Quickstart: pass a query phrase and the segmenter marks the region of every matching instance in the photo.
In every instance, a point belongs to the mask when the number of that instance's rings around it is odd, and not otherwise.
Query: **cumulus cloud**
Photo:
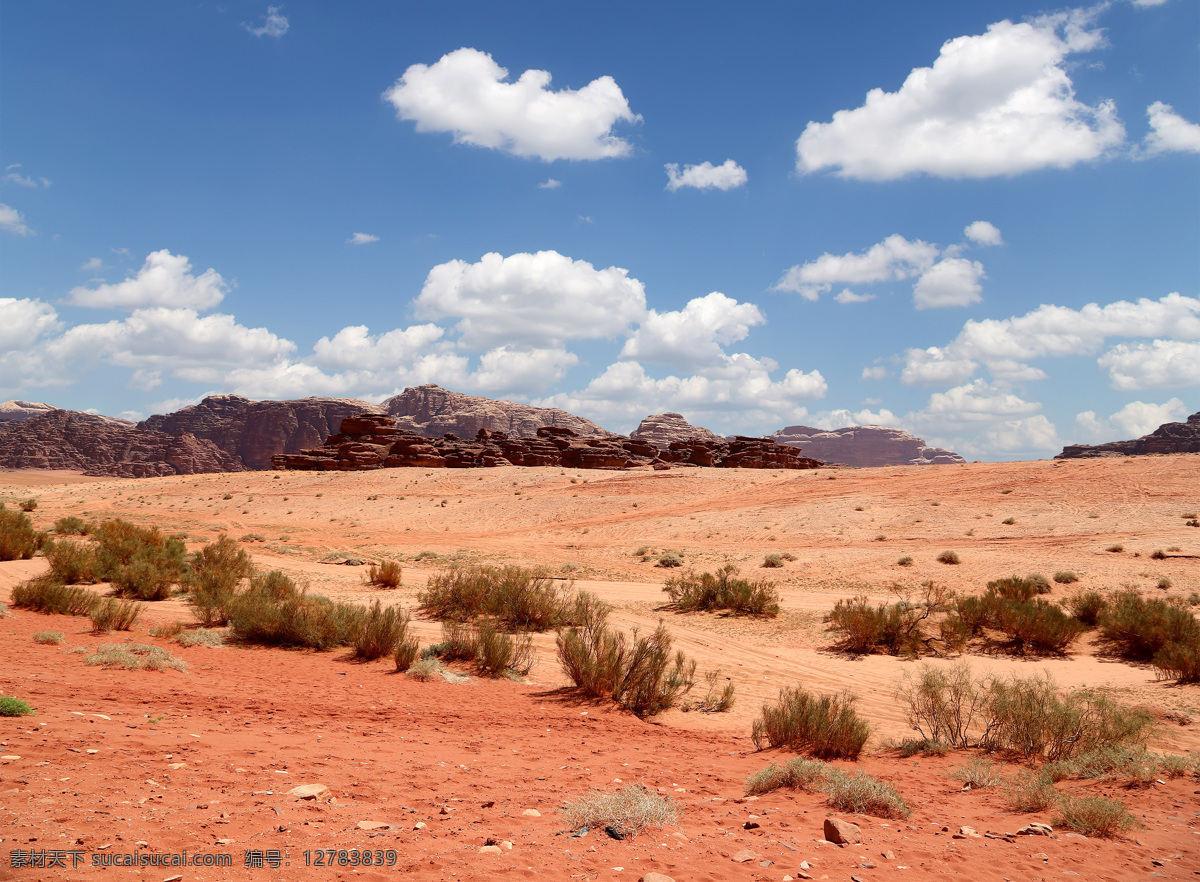
[[[856,293],[847,287],[833,297],[836,302],[843,304],[862,303],[869,302],[877,298],[875,294],[860,294]]]
[[[544,182],[540,183],[537,185],[539,189],[556,189],[562,187],[562,182],[551,177]]]
[[[1003,244],[1002,236],[1000,230],[988,221],[980,220],[967,225],[964,229],[964,235],[974,244],[982,246],[998,246]]]
[[[964,306],[981,301],[981,286],[978,281],[984,277],[984,269],[981,263],[963,258],[947,258],[935,264],[922,274],[914,287],[914,303],[918,309]]]
[[[1118,344],[1103,354],[1097,361],[1100,366],[1108,370],[1112,387],[1121,390],[1139,390],[1151,388],[1174,388],[1200,385],[1200,342],[1156,339],[1148,343]]]
[[[516,82],[506,82],[509,73],[488,54],[465,46],[445,55],[432,65],[414,64],[383,94],[401,119],[414,121],[418,132],[452,132],[455,142],[499,150],[523,157],[536,157],[546,161],[561,159],[585,160],[628,156],[633,146],[611,132],[619,122],[634,123],[642,119],[631,110],[618,84],[609,76],[599,77],[581,89],[550,90],[551,74],[542,70],[526,70]]]
[[[789,268],[773,288],[777,290],[794,292],[809,300],[817,300],[821,294],[830,291],[833,284],[860,284],[907,278],[920,274],[934,264],[940,250],[937,246],[920,240],[910,241],[896,233],[863,252],[837,255],[826,252],[815,260]]]
[[[49,188],[53,182],[44,177],[35,177],[23,174],[17,170],[23,166],[19,163],[7,165],[1,181],[6,184],[13,184],[30,189],[43,188]]]
[[[857,411],[851,411],[847,409],[840,409],[821,411],[814,414],[808,419],[813,427],[830,430],[856,426],[877,426],[900,427],[903,419],[886,408],[875,411],[864,409]]]
[[[0,203],[0,229],[21,236],[29,236],[34,231],[27,226],[23,217],[19,211],[6,204]]]
[[[459,318],[455,327],[461,348],[479,350],[505,344],[557,347],[563,340],[605,338],[621,334],[647,314],[643,283],[629,276],[627,270],[613,266],[599,270],[586,261],[575,260],[551,250],[534,253],[519,253],[506,257],[491,252],[475,263],[455,260],[433,267],[413,305],[420,319]]]
[[[620,354],[621,358],[685,368],[717,364],[724,356],[721,346],[742,340],[747,336],[751,327],[765,323],[765,318],[755,304],[741,303],[719,292],[713,292],[705,296],[691,299],[682,310],[662,312],[650,310],[634,333],[628,338]]]
[[[731,159],[727,159],[721,166],[714,166],[707,161],[699,165],[686,165],[681,173],[678,163],[669,163],[664,166],[669,179],[666,189],[673,192],[683,188],[731,190],[743,186],[748,180],[747,171]]]
[[[479,368],[468,378],[467,383],[472,390],[483,392],[508,392],[512,390],[531,391],[544,391],[564,377],[568,369],[579,363],[578,356],[561,347],[550,348],[501,346],[480,355]]]
[[[1184,421],[1188,415],[1185,405],[1179,398],[1173,398],[1161,404],[1137,401],[1131,402],[1109,417],[1111,422],[1131,439],[1151,433],[1165,423]]]
[[[281,38],[289,30],[289,21],[281,12],[282,6],[268,6],[266,14],[262,17],[261,24],[242,23],[243,28],[256,37],[264,37]]]
[[[56,311],[48,304],[35,299],[0,298],[0,352],[31,348],[42,336],[52,333],[61,327]]]
[[[880,380],[890,376],[890,371],[884,365],[876,365],[863,368],[860,378],[863,380]]]
[[[945,43],[932,66],[914,69],[895,93],[873,88],[860,108],[837,111],[829,123],[809,122],[797,143],[797,170],[804,174],[832,168],[839,177],[869,180],[890,180],[918,173],[949,178],[981,178],[1017,174],[1047,167],[1063,168],[1102,157],[1124,141],[1124,130],[1110,100],[1091,106],[1076,100],[1067,70],[1069,56],[1101,46],[1103,34],[1089,26],[1092,12],[1078,10],[1015,24],[1006,20],[990,25],[984,34],[958,37]]]
[[[198,276],[192,275],[192,266],[185,255],[174,255],[164,249],[149,254],[137,275],[115,284],[102,284],[95,288],[77,287],[71,290],[69,297],[72,304],[85,307],[131,309],[150,306],[179,307],[203,310],[211,308],[220,303],[228,289],[220,274],[211,268]]]
[[[350,238],[346,240],[348,244],[361,245],[369,244],[380,241],[380,237],[375,235],[361,232],[355,232]]]
[[[378,335],[371,335],[366,325],[345,327],[332,337],[321,337],[314,346],[314,360],[317,365],[335,370],[358,369],[376,371],[387,370],[411,363],[421,354],[443,338],[444,330],[435,324],[422,324],[394,330]]]
[[[1143,156],[1152,156],[1167,152],[1200,153],[1200,125],[1190,122],[1175,112],[1173,106],[1160,102],[1155,102],[1147,108],[1150,129],[1143,142]]]

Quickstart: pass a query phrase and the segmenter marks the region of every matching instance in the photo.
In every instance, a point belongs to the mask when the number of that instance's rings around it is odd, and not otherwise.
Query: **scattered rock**
[[[681,414],[669,412],[661,414],[647,416],[630,435],[631,439],[661,447],[669,446],[673,442],[687,442],[694,438],[709,442],[720,442],[722,438],[710,430],[690,425]]]
[[[412,829],[417,830],[423,830],[427,828],[427,825],[423,822],[417,822]]]
[[[390,830],[394,827],[390,824],[385,822],[365,821],[360,821],[357,825],[358,828],[367,831],[386,830]]]
[[[843,845],[860,843],[862,839],[861,830],[859,826],[848,821],[833,817],[825,818],[823,827],[825,839],[836,844]]]
[[[956,839],[973,838],[982,838],[973,827],[965,825],[959,828],[961,829],[952,836]]]
[[[1031,822],[1016,831],[1016,835],[1030,835],[1047,836],[1052,838],[1056,838],[1051,826],[1047,824],[1039,822]]]
[[[1096,445],[1067,445],[1055,459],[1079,458],[1200,452],[1200,411],[1188,417],[1186,422],[1165,423],[1151,433],[1134,440],[1119,441]]]
[[[747,863],[756,859],[757,855],[753,852],[746,849],[735,852],[731,857],[731,861],[739,863]]]
[[[303,800],[330,801],[333,799],[333,795],[329,788],[322,784],[308,784],[306,785],[300,785],[287,792],[287,795],[294,796]]]
[[[675,882],[674,878],[655,872],[651,872],[643,875],[639,880],[639,882]]]
[[[535,809],[527,809],[522,812],[522,815],[530,817],[540,817],[541,813]]]
[[[754,821],[746,821],[743,825],[743,829],[750,830],[759,829],[761,825]]]
[[[503,854],[502,849],[496,845],[484,845],[479,848],[479,853],[484,854]]]
[[[623,840],[627,837],[625,833],[612,825],[607,825],[605,829],[606,834],[611,838],[615,840]]]

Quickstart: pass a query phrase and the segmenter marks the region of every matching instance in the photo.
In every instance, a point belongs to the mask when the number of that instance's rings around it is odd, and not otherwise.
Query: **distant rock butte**
[[[139,428],[163,432],[177,436],[189,433],[212,442],[227,454],[237,459],[245,469],[271,469],[271,456],[280,453],[292,453],[321,444],[325,438],[334,433],[345,417],[366,412],[383,414],[384,408],[357,399],[311,398],[285,401],[254,401],[235,395],[214,395],[206,398],[197,404],[166,415],[152,416],[138,424]]]
[[[827,430],[803,426],[791,426],[773,433],[771,437],[779,443],[801,447],[806,454],[826,462],[858,467],[945,464],[961,464],[966,461],[954,451],[926,446],[924,440],[899,429],[879,426],[858,426]]]
[[[41,415],[57,409],[52,405],[39,402],[32,402],[17,400],[11,400],[0,403],[0,423],[9,422],[23,421],[35,416]]]
[[[569,428],[575,435],[585,438],[606,438],[615,436],[595,423],[556,408],[545,408],[453,392],[431,383],[408,388],[402,393],[383,402],[382,411],[393,417],[399,430],[429,438],[440,438],[449,433],[462,438],[474,438],[481,429],[513,436],[535,436],[541,427]]]
[[[355,471],[397,467],[423,467],[470,468],[514,465],[609,469],[621,469],[645,466],[668,469],[671,464],[745,468],[806,469],[819,467],[822,463],[800,455],[800,451],[760,438],[736,438],[731,441],[675,441],[662,448],[646,442],[623,437],[585,438],[564,427],[542,426],[533,437],[515,437],[481,428],[470,442],[449,434],[440,439],[432,439],[401,429],[394,418],[368,413],[342,420],[341,429],[321,446],[298,454],[279,454],[272,458],[275,469]]]
[[[0,467],[19,469],[57,469],[81,471],[85,474],[134,478],[245,470],[240,460],[227,454],[210,441],[188,433],[177,436],[140,428],[129,422],[80,412],[55,409],[13,424],[4,431],[0,452]]]
[[[1151,433],[1134,440],[1119,441],[1096,445],[1067,445],[1055,459],[1183,453],[1200,452],[1200,411],[1188,417],[1186,422],[1166,423]]]
[[[687,441],[694,438],[710,442],[720,442],[722,438],[706,428],[692,426],[681,414],[669,412],[648,416],[642,420],[637,429],[629,434],[631,439],[665,447],[675,441]]]

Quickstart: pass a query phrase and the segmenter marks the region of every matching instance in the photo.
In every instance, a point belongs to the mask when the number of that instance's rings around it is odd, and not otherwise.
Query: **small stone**
[[[1048,860],[1048,855],[1045,853],[1035,853],[1030,855],[1032,858],[1037,859],[1044,860],[1044,861]]]
[[[493,845],[485,845],[480,847],[479,852],[481,854],[502,854],[502,850],[499,846]]]
[[[894,854],[891,850],[883,852],[883,857],[887,860],[895,860],[896,858]]]
[[[851,882],[863,882],[865,881],[861,878],[857,876],[852,875],[850,878],[851,878]]]
[[[1033,822],[1017,830],[1016,835],[1033,835],[1055,837],[1052,827],[1047,824],[1039,822]]]
[[[164,879],[163,882],[180,882],[184,877],[180,874],[176,874],[178,875],[171,876]]]
[[[973,827],[964,825],[960,829],[956,835],[956,838],[982,838]]]
[[[739,863],[746,863],[754,860],[756,857],[755,853],[749,850],[744,849],[734,853],[731,857],[731,861]]]
[[[0,756],[0,760],[7,761],[16,761],[21,759],[21,757],[17,755],[4,755]]]
[[[422,830],[426,829],[427,825],[423,822],[417,822],[414,826],[413,830]]]
[[[304,785],[300,785],[287,792],[287,794],[304,800],[329,801],[333,800],[333,795],[327,786],[320,784],[308,784]]]
[[[510,851],[513,849],[513,842],[506,840],[500,841],[500,847],[505,850]]]
[[[609,825],[605,827],[605,833],[611,838],[615,840],[623,840],[626,838],[626,834],[613,825]]]
[[[855,844],[862,841],[861,830],[859,826],[848,821],[830,816],[824,820],[824,835],[826,840],[840,845]]]
[[[811,865],[806,860],[802,860],[799,866],[801,870],[807,870],[811,869]]]
[[[535,809],[527,809],[522,812],[522,816],[535,817],[540,817],[541,813]]]
[[[769,860],[763,860],[759,862],[760,866],[764,868],[768,868],[773,865],[773,862]]]
[[[799,879],[810,880],[814,878],[813,876],[799,869],[796,874]]]
[[[655,872],[651,872],[643,875],[639,880],[639,882],[675,882],[674,878]]]
[[[97,749],[87,749],[86,752],[87,754],[92,755],[96,754],[100,751]]]
[[[181,762],[177,763],[171,763],[167,767],[173,770],[178,770],[186,767],[186,763]]]
[[[743,829],[750,830],[759,829],[760,825],[756,822],[752,821],[746,821],[743,825]]]
[[[369,821],[361,821],[356,825],[360,829],[369,831],[380,830],[386,830],[391,829],[392,825],[385,822]]]

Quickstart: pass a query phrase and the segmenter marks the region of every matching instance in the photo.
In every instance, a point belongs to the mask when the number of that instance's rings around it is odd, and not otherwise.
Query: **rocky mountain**
[[[177,436],[141,428],[129,422],[80,412],[55,409],[21,421],[13,421],[3,433],[0,445],[0,467],[19,469],[58,469],[82,471],[86,474],[125,477],[158,477],[171,475],[245,470],[240,460],[227,454],[210,441],[187,433]]]
[[[556,408],[543,408],[449,391],[434,384],[408,387],[403,393],[383,402],[382,407],[387,414],[395,418],[397,429],[429,438],[440,438],[448,433],[463,438],[474,438],[481,429],[513,436],[535,436],[539,428],[547,427],[566,428],[582,438],[600,438],[613,437],[613,433],[586,419]]]
[[[1096,445],[1066,445],[1056,459],[1179,453],[1200,452],[1200,411],[1188,417],[1186,422],[1166,423],[1151,433],[1134,440],[1119,441]]]
[[[681,414],[670,412],[648,416],[642,420],[637,429],[629,434],[631,439],[648,443],[661,447],[666,447],[675,441],[687,441],[694,438],[710,442],[720,442],[722,438],[706,428],[692,426]]]
[[[829,463],[858,467],[943,464],[960,464],[966,462],[961,456],[949,450],[925,446],[924,440],[899,429],[877,426],[855,426],[832,430],[826,430],[803,426],[790,426],[773,433],[771,437],[779,443],[800,447],[806,455]]]
[[[337,432],[344,418],[366,412],[383,414],[383,408],[357,399],[309,398],[285,401],[254,401],[235,395],[214,395],[206,398],[197,404],[166,415],[154,415],[138,424],[139,428],[157,431],[177,436],[187,433],[210,441],[249,470],[271,469],[271,456],[280,453],[292,453],[321,444],[325,438]]]
[[[54,406],[39,402],[32,402],[17,400],[11,400],[0,403],[0,424],[27,420],[32,417],[44,414],[56,409]]]

